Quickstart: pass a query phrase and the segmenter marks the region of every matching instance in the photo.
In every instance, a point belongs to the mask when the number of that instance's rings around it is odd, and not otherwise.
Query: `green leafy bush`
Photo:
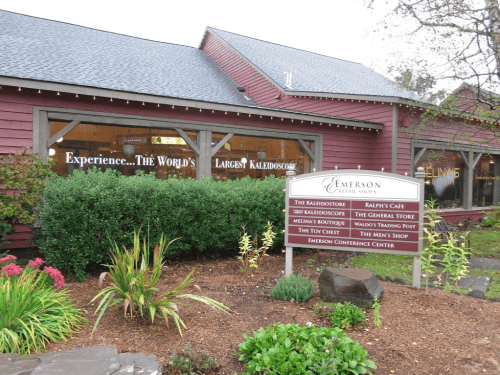
[[[314,293],[315,287],[314,282],[307,277],[300,275],[302,274],[294,275],[293,274],[288,277],[284,277],[279,280],[277,284],[272,291],[272,297],[275,299],[286,300],[294,302],[302,302],[306,301],[312,297]]]
[[[192,352],[190,343],[180,354],[174,353],[169,362],[167,368],[169,374],[206,375],[215,374],[218,370],[219,366],[216,359],[211,358],[203,349],[199,354]]]
[[[486,219],[480,223],[480,225],[497,229],[500,228],[500,206],[493,206],[491,207],[492,211],[485,213],[486,215]]]
[[[0,250],[2,250],[5,246],[5,245],[11,243],[8,241],[4,240],[10,233],[14,232],[14,229],[13,229],[11,224],[4,222],[0,221]],[[0,254],[1,257],[4,254]]]
[[[244,334],[245,341],[239,345],[240,353],[239,361],[247,361],[245,366],[246,374],[303,375],[320,374],[324,375],[345,374],[372,374],[368,369],[377,369],[373,361],[366,359],[366,352],[359,343],[350,338],[338,328],[321,328],[313,326],[300,327],[296,324],[273,324],[265,329],[261,328],[253,334],[254,338]]]
[[[99,314],[92,332],[96,329],[104,313],[110,305],[122,304],[125,318],[128,312],[131,319],[137,312],[142,318],[146,313],[150,316],[152,324],[157,314],[162,315],[169,327],[169,318],[171,318],[182,336],[182,327],[187,328],[178,314],[180,301],[184,299],[189,299],[201,302],[226,312],[231,311],[226,306],[208,297],[191,294],[179,294],[189,289],[200,288],[194,282],[193,274],[194,270],[175,288],[163,296],[157,297],[157,291],[156,284],[161,277],[164,264],[163,258],[171,242],[167,244],[164,236],[160,237],[159,243],[154,247],[152,265],[150,267],[150,250],[144,237],[141,248],[140,231],[136,231],[134,235],[133,249],[127,250],[124,246],[122,251],[115,242],[112,256],[113,260],[112,264],[107,266],[110,271],[101,273],[99,284],[101,288],[105,277],[109,276],[112,280],[112,284],[97,294],[91,301],[101,298],[100,302],[95,312]]]
[[[52,162],[43,162],[36,154],[32,154],[29,148],[23,148],[17,153],[6,156],[0,156],[0,250],[5,246],[2,240],[14,231],[13,226],[18,223],[31,224],[35,222],[36,216],[35,207],[39,204],[44,187],[44,182],[47,177],[53,174],[50,169],[53,164]]]
[[[465,232],[460,236],[448,233],[444,242],[440,233],[435,230],[436,224],[442,219],[437,213],[437,208],[435,200],[428,200],[425,207],[429,211],[425,216],[426,222],[424,225],[424,248],[421,252],[420,261],[425,278],[426,294],[428,291],[428,284],[431,277],[437,276],[440,281],[441,273],[445,273],[449,274],[449,278],[455,282],[455,288],[458,282],[462,277],[467,276],[469,262],[468,257],[471,253],[467,249],[469,233]],[[438,255],[442,255],[442,259],[438,259]],[[438,269],[437,265],[441,265],[442,269]]]
[[[14,263],[16,257],[9,255],[0,260],[0,308],[0,352],[27,354],[31,352],[39,352],[44,351],[46,343],[50,341],[66,341],[66,337],[79,329],[82,323],[87,321],[81,316],[82,311],[74,306],[72,301],[68,299],[68,292],[64,290],[54,289],[54,286],[61,287],[64,283],[62,276],[58,270],[47,266],[43,271],[38,270],[44,262],[38,258],[29,262],[27,267],[23,269]]]
[[[313,311],[321,318],[326,318],[330,320],[333,326],[346,330],[358,323],[364,323],[366,318],[362,309],[355,305],[349,302],[341,303],[331,303],[321,302],[313,307]]]
[[[40,214],[44,228],[38,233],[36,243],[46,260],[68,273],[76,275],[79,280],[83,280],[90,267],[109,262],[109,238],[115,240],[120,247],[132,243],[134,228],[147,227],[151,244],[157,243],[163,232],[170,238],[181,238],[170,247],[167,255],[182,254],[189,251],[199,253],[220,251],[230,245],[237,251],[237,243],[243,223],[249,233],[260,232],[269,220],[278,229],[284,227],[284,194],[285,180],[271,177],[261,180],[244,179],[225,181],[178,179],[159,180],[153,175],[124,176],[112,170],[102,172],[94,169],[87,172],[75,171],[68,177],[58,177],[52,180],[44,192],[44,201]],[[275,230],[278,234],[276,240],[277,246],[281,246],[284,237],[280,230]]]
[[[251,241],[250,236],[246,233],[244,224],[242,228],[244,232],[239,241],[240,254],[237,258],[242,262],[242,269],[246,274],[250,274],[250,269],[254,267],[257,271],[260,264],[263,264],[268,249],[273,245],[276,235],[273,231],[273,226],[269,221],[266,226],[266,231],[263,233],[262,246],[258,249],[258,238],[256,233],[253,241]]]

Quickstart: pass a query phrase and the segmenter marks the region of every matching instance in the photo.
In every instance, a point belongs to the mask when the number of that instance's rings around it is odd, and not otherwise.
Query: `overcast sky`
[[[72,1],[64,0],[0,0],[0,9],[7,10],[23,14],[85,26],[98,29],[170,43],[198,47],[201,41],[206,26],[208,26],[259,39],[351,61],[359,62],[385,75],[385,69],[380,66],[373,66],[373,61],[384,53],[384,49],[377,41],[378,37],[371,32],[374,28],[377,17],[365,8],[362,0],[313,0],[297,2],[277,0],[143,0],[139,1],[95,0]]]

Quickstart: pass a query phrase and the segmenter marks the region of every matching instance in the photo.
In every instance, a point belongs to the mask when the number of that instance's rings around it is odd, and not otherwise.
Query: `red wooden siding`
[[[392,119],[392,106],[388,103],[383,104],[364,101],[326,98],[287,96],[283,94],[267,79],[216,36],[208,32],[202,48],[205,52],[241,86],[247,88],[249,95],[260,105],[265,106],[354,119],[383,123],[384,129],[379,136],[372,136],[369,144],[370,150],[365,150],[364,154],[368,151],[371,155],[368,161],[361,163],[363,168],[380,170],[383,166],[388,171],[391,167]],[[350,154],[346,159],[357,159],[358,150],[364,147],[363,138],[355,135],[346,140],[349,145],[345,151]],[[333,139],[328,144],[325,140],[325,146],[332,148],[339,144]],[[323,169],[329,169],[328,165],[332,164],[324,162]]]
[[[3,86],[0,92],[0,154],[12,153],[24,146],[32,146],[32,139],[33,105],[83,110],[99,112],[112,112],[127,115],[140,115],[152,117],[178,119],[217,123],[318,133],[323,134],[323,169],[340,169],[355,168],[359,165],[369,170],[373,164],[372,159],[376,141],[381,135],[377,135],[372,131],[333,126],[313,124],[299,121],[282,120],[278,117],[264,117],[243,115],[239,116],[235,113],[224,114],[224,112],[193,109],[186,111],[185,107],[177,107],[173,109],[169,106],[162,105],[158,108],[157,104],[132,102],[127,105],[125,101],[116,99],[112,102],[108,99],[83,96],[77,98],[72,94],[45,92],[38,94],[36,90],[23,89],[20,93],[16,88]],[[32,238],[24,225],[21,230],[7,238],[12,242],[7,248],[21,248],[27,246],[26,239]]]
[[[0,90],[0,154],[8,154],[17,151],[19,148],[28,146],[32,148],[32,106],[20,103],[12,97],[1,95],[7,91],[12,91],[5,87]]]
[[[417,114],[411,114],[406,108],[401,110],[399,115],[398,146],[398,173],[403,173],[410,170],[411,166],[411,140],[415,139],[430,140],[442,142],[449,142],[457,144],[484,146],[486,147],[500,149],[500,138],[493,133],[500,132],[500,126],[497,126],[495,131],[490,128],[482,129],[474,125],[466,127],[458,122],[447,119],[441,119],[433,125],[425,126],[416,135],[414,131],[421,121]]]

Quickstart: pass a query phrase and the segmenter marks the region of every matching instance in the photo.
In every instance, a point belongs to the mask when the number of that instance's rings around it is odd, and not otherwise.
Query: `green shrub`
[[[190,343],[181,353],[172,355],[167,367],[168,373],[181,374],[194,375],[198,374],[203,375],[215,374],[219,367],[217,360],[212,358],[203,350],[198,353],[200,354],[192,352]]]
[[[181,238],[170,247],[167,255],[182,254],[189,251],[198,253],[220,251],[230,245],[234,246],[234,256],[238,250],[237,242],[243,223],[249,233],[260,232],[269,220],[277,229],[276,247],[281,246],[284,238],[281,230],[284,226],[284,194],[285,180],[272,177],[261,180],[244,179],[227,181],[180,179],[159,180],[152,174],[126,177],[112,170],[102,172],[95,169],[87,172],[75,171],[68,177],[58,177],[51,181],[44,191],[44,200],[40,214],[43,225],[36,242],[46,260],[68,273],[73,274],[80,280],[84,279],[89,267],[109,262],[109,238],[117,242],[118,246],[130,244],[133,238],[133,232],[141,226],[148,229],[148,234],[152,244],[157,243],[163,232],[170,238]]]
[[[0,251],[8,242],[2,242],[2,240],[14,231],[14,225],[18,223],[31,224],[35,222],[36,217],[35,207],[39,204],[44,187],[44,182],[47,177],[53,174],[50,169],[54,162],[43,162],[36,154],[32,154],[29,148],[23,148],[17,153],[6,156],[0,156]],[[11,194],[14,190],[17,194]]]
[[[313,326],[300,327],[296,324],[279,325],[275,324],[253,332],[254,338],[244,334],[245,341],[239,345],[240,353],[239,361],[247,361],[245,367],[247,375],[254,374],[294,375],[315,374],[331,375],[338,374],[372,374],[368,369],[376,369],[375,362],[366,359],[366,352],[359,343],[350,338],[338,328],[321,328]]]
[[[4,222],[0,221],[0,250],[2,250],[5,246],[11,242],[4,240],[6,237],[14,231],[11,224]],[[5,255],[4,254],[0,254],[0,257]]]
[[[491,207],[492,211],[485,213],[486,215],[486,219],[480,223],[480,225],[497,229],[500,228],[500,206],[493,206]]]
[[[366,318],[362,309],[357,306],[347,302],[343,304],[339,303],[329,303],[321,302],[314,306],[313,311],[321,318],[326,318],[330,320],[333,326],[346,330],[358,323],[364,323]]]
[[[309,280],[309,278],[301,275],[302,274],[294,275],[293,274],[288,277],[284,277],[279,280],[277,284],[272,291],[272,297],[275,299],[286,300],[294,302],[302,302],[306,301],[312,297],[314,293],[315,287],[314,282]]]
[[[179,305],[183,304],[182,300],[189,299],[201,302],[226,312],[231,311],[226,306],[208,297],[191,294],[179,294],[189,289],[200,288],[194,285],[193,271],[176,287],[162,296],[158,296],[156,284],[161,277],[164,264],[164,255],[172,241],[168,245],[163,236],[154,248],[152,262],[150,262],[150,250],[144,237],[141,248],[140,232],[136,231],[134,235],[133,249],[127,250],[124,246],[122,251],[115,242],[113,253],[113,263],[107,266],[110,272],[103,272],[100,277],[99,286],[101,287],[105,276],[111,277],[112,284],[97,294],[91,301],[101,298],[95,313],[99,313],[92,332],[94,332],[108,306],[121,304],[125,317],[128,311],[131,319],[136,313],[142,317],[146,314],[150,316],[152,324],[157,314],[163,316],[168,327],[170,317],[182,336],[182,328],[187,328],[179,315]]]
[[[44,263],[40,258],[30,262],[24,270],[13,262],[6,262],[15,259],[13,255],[0,259],[2,268],[0,275],[0,353],[18,353],[23,355],[32,352],[41,352],[45,350],[45,346],[48,341],[66,341],[66,337],[79,329],[82,323],[86,321],[81,315],[81,309],[76,308],[68,297],[68,292],[64,290],[54,289],[54,286],[62,286],[63,282],[62,276],[56,269],[46,266],[43,272],[37,269]]]

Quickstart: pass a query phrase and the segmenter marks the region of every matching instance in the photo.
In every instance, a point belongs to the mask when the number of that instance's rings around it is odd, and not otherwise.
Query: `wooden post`
[[[412,284],[413,288],[419,289],[421,284],[421,261],[420,253],[416,256],[414,256],[413,267],[413,282]],[[417,172],[415,172],[415,178],[425,179],[426,174],[423,167],[419,167]],[[422,188],[421,195],[421,204],[423,205],[424,196],[424,192]],[[421,210],[420,216],[423,224],[423,210]],[[422,243],[422,239],[420,239],[420,243]]]
[[[201,154],[197,155],[196,166],[196,178],[199,179],[207,177],[211,177],[211,158],[212,154],[211,145],[212,131],[200,131],[198,134],[198,146]]]
[[[286,246],[285,265],[285,277],[290,277],[293,272],[293,247]],[[291,169],[287,170],[286,174],[287,180],[286,189],[288,190],[289,188],[289,180],[295,178],[296,174],[295,170]],[[289,207],[288,206],[288,202],[286,200],[285,202],[285,208]],[[287,190],[286,193],[286,197],[288,197],[288,192]],[[285,216],[287,216],[287,213],[285,213]]]

